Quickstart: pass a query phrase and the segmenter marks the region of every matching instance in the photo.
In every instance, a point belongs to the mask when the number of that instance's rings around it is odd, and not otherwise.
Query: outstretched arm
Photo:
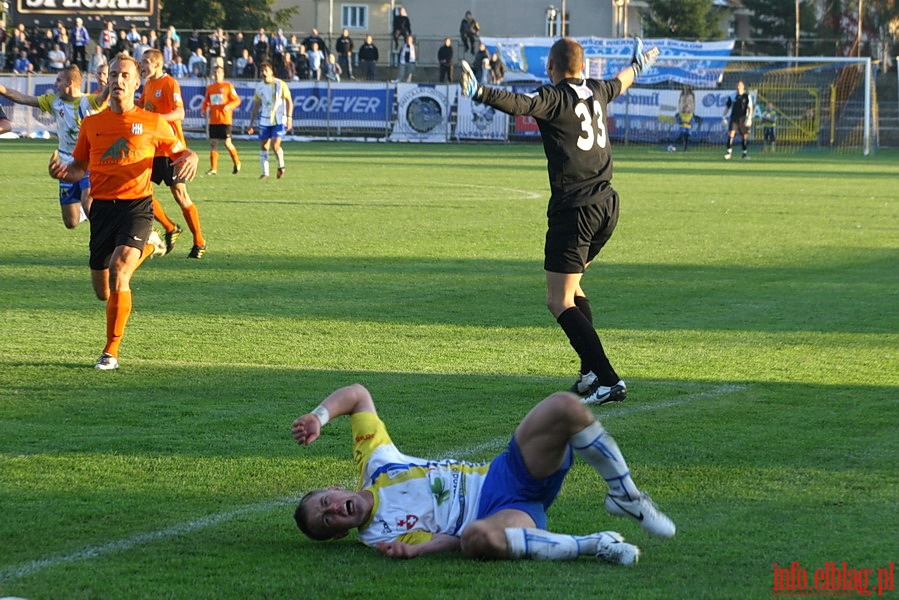
[[[621,82],[621,88],[620,93],[624,93],[634,82],[637,76],[651,69],[657,58],[660,52],[657,47],[644,51],[643,40],[638,37],[634,39],[634,45],[631,60],[631,65],[618,73],[617,77]]]
[[[419,544],[409,544],[400,541],[386,542],[380,542],[376,543],[376,549],[385,556],[393,558],[402,558],[406,559],[413,558],[427,554],[455,551],[460,548],[460,537],[443,534],[435,534],[430,541]]]
[[[39,108],[39,100],[37,96],[25,94],[14,89],[10,89],[0,84],[0,95],[7,98],[13,102],[19,104]]]
[[[325,424],[331,419],[343,415],[350,415],[361,412],[367,412],[376,413],[374,402],[368,390],[360,384],[355,384],[339,389],[333,392],[317,407],[312,411],[297,418],[292,424],[292,434],[297,443],[301,445],[309,445],[319,437],[321,428]]]

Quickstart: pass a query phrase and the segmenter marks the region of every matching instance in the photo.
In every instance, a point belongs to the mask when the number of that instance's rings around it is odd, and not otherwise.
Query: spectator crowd
[[[196,30],[182,36],[173,25],[160,33],[155,30],[140,31],[136,24],[117,30],[113,21],[107,21],[102,30],[90,32],[79,17],[70,28],[60,20],[50,28],[28,27],[20,22],[9,32],[0,30],[0,42],[6,41],[6,55],[0,57],[0,71],[23,74],[56,73],[71,65],[76,65],[84,72],[94,74],[117,54],[125,53],[139,59],[148,48],[162,51],[165,71],[177,78],[211,78],[216,66],[222,66],[229,77],[237,79],[256,79],[260,76],[259,65],[267,62],[273,66],[277,78],[287,81],[312,80],[376,80],[378,65],[385,61],[391,67],[396,67],[396,81],[412,81],[420,54],[410,18],[402,7],[393,16],[392,45],[383,55],[369,34],[358,47],[346,28],[331,48],[315,27],[304,38],[297,34],[286,34],[281,28],[271,32],[262,27],[254,32],[226,32],[221,28],[202,33]],[[490,56],[479,39],[480,25],[468,10],[459,27],[460,56],[456,57],[451,38],[447,37],[432,59],[440,68],[440,81],[452,81],[454,64],[463,58],[469,61],[484,83],[501,83],[504,71],[500,57],[496,54]]]

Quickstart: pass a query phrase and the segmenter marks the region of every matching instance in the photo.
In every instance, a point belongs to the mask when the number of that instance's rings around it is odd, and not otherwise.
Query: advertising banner
[[[678,137],[679,129],[676,119],[677,112],[693,113],[694,121],[691,130],[691,140],[696,141],[725,140],[726,126],[723,119],[727,98],[733,95],[733,90],[651,89],[632,88],[624,95],[619,97],[609,105],[609,129],[611,138],[638,142],[669,143]],[[756,90],[748,90],[752,97],[756,96]]]
[[[385,128],[392,116],[394,97],[394,87],[389,85],[372,83],[345,83],[329,86],[324,82],[293,82],[288,85],[293,95],[295,124],[321,127],[335,127],[369,129]]]
[[[326,127],[385,131],[389,125],[392,114],[395,90],[393,86],[382,84],[351,83],[329,86],[324,82],[304,81],[287,83],[294,102],[294,133],[300,132],[304,127]],[[202,129],[206,123],[200,109],[203,102],[207,81],[203,79],[180,79],[180,83],[186,114],[184,125],[186,129]],[[240,106],[234,112],[234,126],[244,129],[248,124],[254,93],[258,81],[233,81],[235,88],[242,101]]]
[[[453,86],[453,94],[458,97],[458,107],[456,131],[456,138],[463,140],[496,140],[503,141],[508,139],[509,118],[507,114],[479,102],[475,102],[459,93],[458,87]]]
[[[397,100],[397,110],[396,121],[389,140],[396,141],[447,142],[449,135],[449,112],[450,104],[447,94],[447,86],[404,83],[399,83],[396,88]]]

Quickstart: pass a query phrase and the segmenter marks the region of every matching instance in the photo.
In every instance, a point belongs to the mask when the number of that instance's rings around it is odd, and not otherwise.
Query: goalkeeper
[[[529,115],[538,122],[548,163],[550,194],[547,213],[548,229],[545,239],[544,266],[547,289],[547,306],[563,330],[580,359],[580,375],[570,391],[579,394],[588,405],[625,400],[627,388],[611,364],[594,325],[591,305],[580,283],[585,270],[612,236],[619,217],[619,197],[611,184],[613,165],[607,118],[607,104],[631,86],[637,76],[651,67],[659,53],[657,48],[644,52],[642,39],[635,39],[631,63],[613,79],[602,81],[584,78],[584,50],[577,41],[564,37],[553,44],[548,57],[546,69],[551,82],[530,94],[521,94],[480,86],[467,63],[463,61],[461,84],[463,95],[512,115]],[[608,282],[604,295],[616,282]]]
[[[748,161],[748,142],[751,130],[754,110],[752,97],[746,90],[744,81],[738,81],[736,88],[736,93],[727,99],[723,118],[728,130],[728,136],[726,146],[725,160],[730,160],[733,152],[733,144],[736,133],[740,133],[742,148],[742,158]]]

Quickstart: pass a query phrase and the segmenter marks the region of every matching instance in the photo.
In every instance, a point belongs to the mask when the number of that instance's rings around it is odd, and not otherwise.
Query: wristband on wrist
[[[327,408],[322,405],[319,405],[309,413],[314,415],[318,418],[320,422],[322,427],[329,422],[330,418],[329,412]]]

